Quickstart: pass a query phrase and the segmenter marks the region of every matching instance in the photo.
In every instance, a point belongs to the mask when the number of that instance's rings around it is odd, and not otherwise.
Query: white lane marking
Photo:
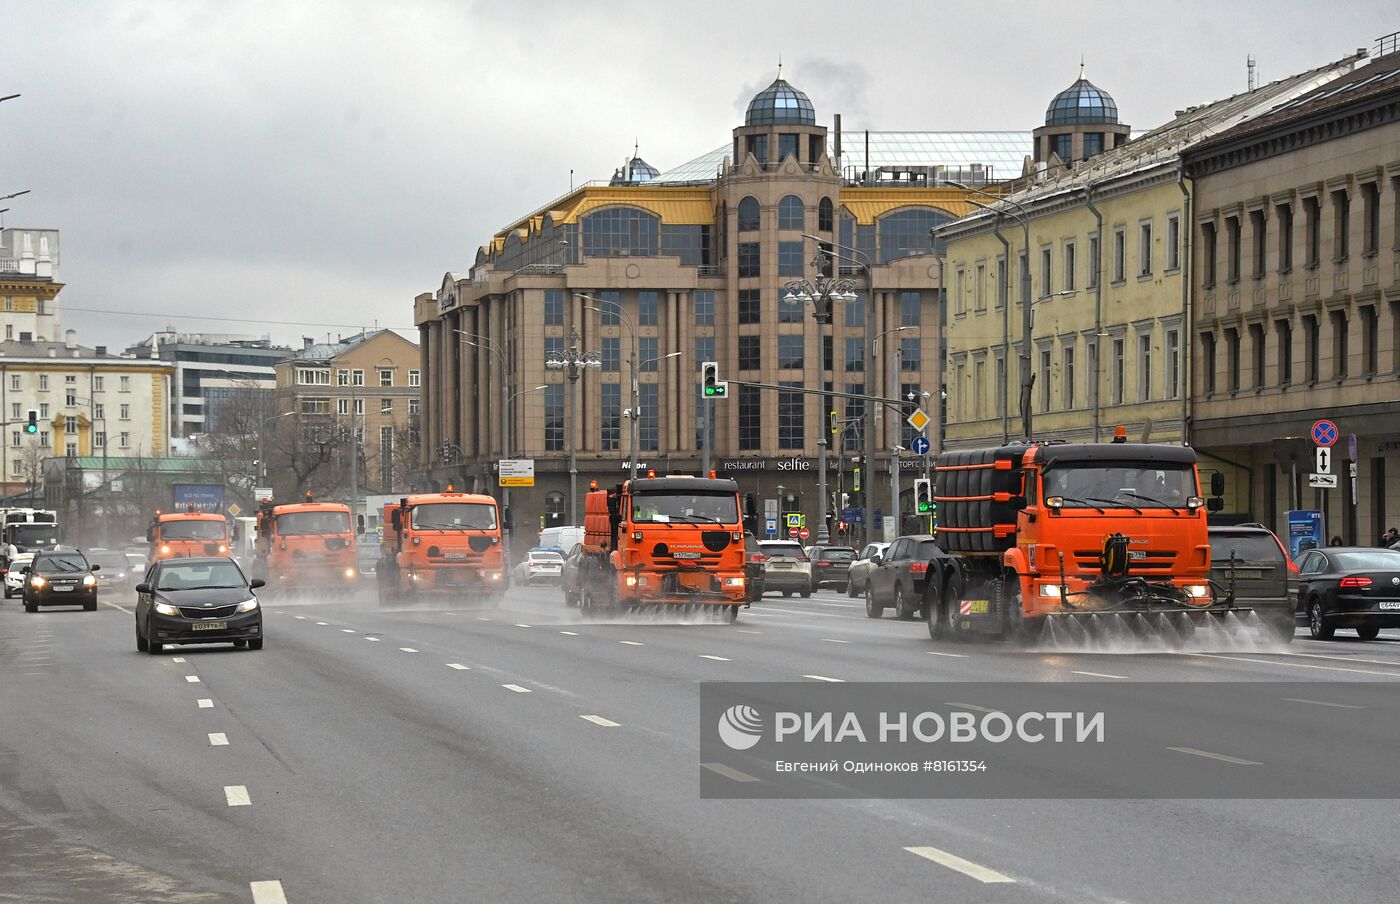
[[[374,636],[368,636],[368,635],[364,637],[367,641],[376,642],[381,641],[381,638]]]
[[[1393,660],[1381,660],[1352,657],[1304,653],[1290,651],[1279,655],[1298,657],[1367,664],[1375,664],[1391,666],[1396,666],[1400,663]]]
[[[1016,883],[1014,879],[1001,873],[934,847],[918,846],[903,848],[907,851],[977,880],[985,884],[1002,883]]]
[[[307,617],[303,615],[295,615],[294,618],[299,620],[303,620]]]
[[[186,661],[185,657],[175,657],[171,660],[176,663],[183,663]]]
[[[953,701],[949,701],[947,705],[964,709],[988,713],[998,712],[996,710],[972,704]]]
[[[625,645],[640,646],[645,644],[641,642],[627,640],[623,640],[618,643]]]
[[[530,693],[533,692],[529,689],[516,684],[503,684],[502,686],[507,689],[517,693]]]
[[[468,670],[471,668],[461,663],[447,663],[446,666],[455,670]]]
[[[253,904],[288,904],[281,882],[277,880],[250,881],[250,889],[252,896]]]
[[[409,647],[400,647],[399,650],[406,653],[416,653],[420,652],[417,649]]]
[[[1400,678],[1400,672],[1394,671],[1384,672],[1380,671],[1316,665],[1281,660],[1263,660],[1245,657],[1193,652],[1184,655],[1223,660],[1245,662],[1261,664],[1289,666],[1299,668],[1381,676],[1395,678]]]
[[[1127,679],[1129,676],[1087,671],[1071,670],[1073,674],[1091,677],[1102,678]]]
[[[732,768],[722,763],[700,763],[701,767],[709,770],[717,774],[737,782],[755,782],[760,781],[760,779],[738,770]]]
[[[756,630],[738,629],[738,633],[751,634],[757,635],[763,633]]]
[[[1337,708],[1357,710],[1364,709],[1364,706],[1337,703],[1300,698],[1284,698],[1286,702],[1292,702]]]
[[[1190,755],[1213,759],[1237,765],[1263,765],[1258,762],[1194,748],[1169,746],[1167,749]]]
[[[210,732],[208,736],[210,746],[228,746],[229,742],[226,734],[221,732]]]
[[[517,623],[513,626],[523,628],[528,628],[533,627],[533,625],[521,623]]]
[[[355,629],[344,628],[340,629],[342,633],[352,633],[350,634],[356,633]]]
[[[967,658],[967,654],[963,654],[937,651],[925,651],[928,655],[932,655],[956,658]]]
[[[844,679],[842,679],[812,674],[802,676],[806,678],[820,681],[836,683],[845,683]]]
[[[488,617],[476,617],[476,620],[481,621],[492,621],[492,619]]]
[[[562,635],[575,636],[579,636],[578,632],[566,631],[558,631]]]
[[[727,662],[732,661],[730,658],[708,654],[699,654],[699,658],[703,658],[709,660]]]
[[[200,683],[200,678],[195,675],[187,675],[184,676],[187,683]]]
[[[233,786],[224,786],[224,791],[226,796],[227,806],[231,807],[236,806],[251,806],[251,800],[246,786],[238,785]]]
[[[847,640],[843,640],[828,638],[821,638],[821,642],[827,642],[839,644],[848,644],[851,642]]]
[[[128,609],[125,607],[103,600],[102,599],[102,604],[111,608],[130,614],[132,614],[132,610]]]
[[[214,704],[212,699],[206,698],[200,698],[197,702],[199,708],[204,709],[213,708]]]
[[[603,727],[620,727],[621,724],[597,715],[580,715],[582,719]]]
[[[319,621],[315,623],[319,626],[327,626],[328,624],[329,623],[323,622],[319,622]]]

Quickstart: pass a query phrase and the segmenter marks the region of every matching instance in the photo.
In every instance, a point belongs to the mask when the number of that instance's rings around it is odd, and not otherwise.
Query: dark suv
[[[1211,550],[1211,568],[1212,594],[1218,601],[1232,596],[1235,606],[1252,608],[1261,620],[1277,630],[1282,639],[1289,642],[1294,636],[1294,610],[1298,588],[1297,567],[1288,557],[1282,544],[1273,532],[1258,523],[1232,526],[1211,526],[1208,531]]]
[[[866,613],[869,618],[880,618],[888,605],[894,607],[899,618],[908,620],[919,614],[924,614],[925,596],[931,561],[937,553],[936,541],[932,535],[901,536],[880,556],[875,566],[869,573],[866,586]]]
[[[856,550],[846,546],[814,546],[809,549],[809,555],[812,561],[812,586],[814,591],[824,586],[833,586],[845,590],[849,579],[849,569],[856,557]]]
[[[38,552],[32,563],[20,569],[24,576],[22,598],[26,612],[36,612],[39,606],[60,605],[81,605],[86,611],[95,611],[97,607],[97,576],[92,573],[99,570],[99,566],[90,564],[84,555],[78,550]]]

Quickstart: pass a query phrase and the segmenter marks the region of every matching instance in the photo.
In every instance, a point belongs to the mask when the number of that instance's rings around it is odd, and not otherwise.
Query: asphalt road
[[[698,686],[700,681],[1306,681],[1318,685],[1320,702],[1299,701],[1297,720],[1331,734],[1343,755],[1351,729],[1340,710],[1322,707],[1329,682],[1400,682],[1400,636],[1322,644],[1300,637],[1289,647],[1127,655],[989,646],[933,646],[920,624],[866,619],[859,602],[826,591],[808,600],[770,596],[732,625],[583,620],[544,587],[513,590],[502,608],[489,610],[426,605],[385,611],[367,600],[270,602],[265,615],[266,649],[172,648],[155,657],[135,652],[129,603],[111,599],[95,613],[51,609],[27,616],[15,600],[0,605],[0,902],[325,902],[645,902],[1058,901],[1073,902],[1376,901],[1393,899],[1400,882],[1400,811],[1391,800],[700,800]],[[1231,750],[1257,762],[1288,755],[1288,750]],[[1238,768],[1205,760],[1201,768]]]

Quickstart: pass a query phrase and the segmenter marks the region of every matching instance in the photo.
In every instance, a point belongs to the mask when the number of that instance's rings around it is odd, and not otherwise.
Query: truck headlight
[[[346,568],[344,574],[347,579],[353,579],[356,575],[355,569],[351,568]]]
[[[726,587],[735,587],[742,588],[745,583],[745,579],[741,576],[737,577],[725,577],[722,584]]]
[[[1061,594],[1060,587],[1055,584],[1041,584],[1039,587],[1039,596],[1049,598],[1060,598]]]
[[[160,553],[163,555],[169,555],[171,551],[171,547],[168,545],[162,545],[160,548]]]
[[[1191,598],[1201,599],[1209,597],[1209,586],[1200,584],[1193,584],[1187,585],[1183,588]]]
[[[255,597],[242,602],[238,604],[237,612],[242,613],[250,612],[256,610],[260,604]]]
[[[155,604],[155,611],[159,614],[167,616],[175,616],[179,615],[179,608],[164,602]]]

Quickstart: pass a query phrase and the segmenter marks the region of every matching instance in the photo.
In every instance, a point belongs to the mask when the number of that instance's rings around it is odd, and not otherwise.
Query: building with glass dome
[[[1131,133],[1130,126],[1119,122],[1117,105],[1111,95],[1085,78],[1081,67],[1080,77],[1071,85],[1057,94],[1048,106],[1044,125],[1033,131],[1034,159],[1037,164],[1073,166],[1106,150],[1111,150],[1127,142]]]

